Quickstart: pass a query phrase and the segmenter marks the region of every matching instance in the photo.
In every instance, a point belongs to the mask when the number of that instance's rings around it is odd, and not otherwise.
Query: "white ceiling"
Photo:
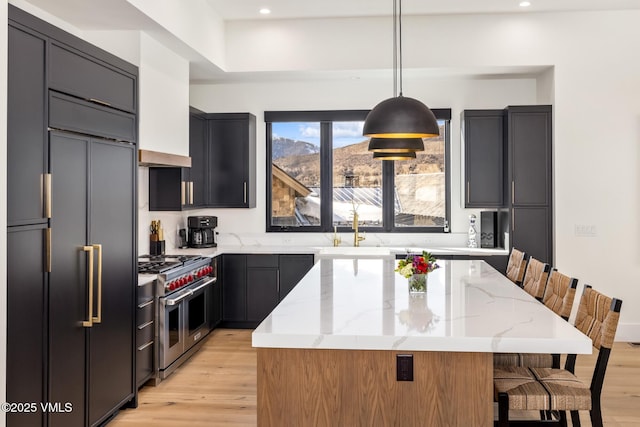
[[[206,0],[216,12],[225,20],[297,19],[385,16],[391,16],[392,0]],[[402,0],[402,15],[455,14],[504,13],[521,13],[563,11],[640,9],[640,0],[530,0],[531,6],[527,8],[518,7],[520,0]],[[82,30],[144,30],[164,34],[157,24],[125,0],[19,0],[15,2],[26,2],[55,16]],[[212,64],[197,57],[193,58],[193,52],[187,49],[187,57],[191,61],[190,78],[191,82],[254,81],[309,79],[316,78],[353,78],[353,74],[338,71],[311,73],[307,72],[251,73],[224,73]],[[489,74],[531,75],[541,71],[534,67],[521,67],[517,69],[501,70],[491,70]],[[459,70],[415,70],[419,73],[455,75]],[[359,77],[382,74],[387,78],[388,70],[373,70],[368,73],[362,70]],[[259,9],[263,7],[269,7],[273,12],[267,16],[259,15]],[[486,70],[474,70],[472,75],[487,74]],[[171,37],[166,37],[168,41],[175,42]],[[180,0],[187,4],[189,0]]]
[[[391,15],[393,0],[231,0],[207,0],[225,20],[313,18],[338,17],[378,16]],[[532,5],[526,8],[519,7],[520,0],[402,0],[402,15],[456,14],[534,12],[598,10],[640,9],[640,0],[529,0]],[[273,12],[267,16],[259,15],[259,9],[263,7],[267,7]]]

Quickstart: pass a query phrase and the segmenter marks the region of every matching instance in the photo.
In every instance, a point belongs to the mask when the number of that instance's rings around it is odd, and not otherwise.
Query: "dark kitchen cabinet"
[[[211,300],[211,309],[210,316],[211,322],[210,326],[212,330],[220,325],[223,318],[223,297],[222,286],[223,288],[221,269],[221,260],[219,257],[214,259],[214,268],[216,268],[216,273],[217,281],[212,285]]]
[[[155,330],[156,326],[155,321],[156,306],[154,292],[155,281],[151,281],[137,286],[136,309],[136,384],[138,388],[152,378],[154,373],[154,356]]]
[[[285,298],[288,294],[298,283],[314,265],[314,256],[311,254],[281,254],[279,257],[279,301]]]
[[[279,282],[278,255],[247,255],[247,269],[246,273],[247,293],[247,320],[253,322],[260,323],[275,307],[279,301]]]
[[[209,199],[209,186],[208,177],[210,172],[209,168],[207,140],[207,122],[202,113],[194,112],[190,112],[189,129],[189,153],[192,163],[190,170],[190,180],[192,187],[192,197],[191,204],[192,208],[207,207]]]
[[[9,226],[47,222],[46,210],[48,159],[47,129],[46,74],[45,62],[46,56],[46,39],[10,19],[8,31],[7,139],[7,155],[9,160],[7,164],[7,220]]]
[[[192,204],[194,192],[194,184],[190,178],[190,168],[168,167],[149,167],[149,211],[179,211],[192,208]]]
[[[228,327],[249,328],[255,328],[295,286],[299,281],[312,267],[314,258],[312,254],[223,254],[222,258],[223,304],[223,324]]]
[[[53,40],[50,51],[49,64],[49,80],[50,88],[62,92],[103,105],[109,106],[113,108],[135,113],[137,104],[136,76],[117,67],[90,53],[82,52],[75,48]]]
[[[461,136],[464,144],[465,180],[465,200],[464,207],[469,208],[495,208],[504,206],[503,190],[504,186],[504,110],[465,110],[462,114],[462,121]]]
[[[240,254],[224,254],[222,257],[222,279],[223,301],[223,322],[237,325],[237,322],[242,322],[246,321],[246,297],[247,286],[246,283],[246,272],[247,266],[246,261],[246,255]]]
[[[508,184],[508,193],[510,213],[510,239],[511,245],[544,262],[553,264],[552,183],[552,107],[547,105],[539,106],[511,106],[506,109],[507,114]]]
[[[48,291],[46,250],[48,239],[48,229],[46,224],[18,227],[10,227],[7,234],[7,263],[8,267],[7,308],[7,363],[6,402],[47,402],[46,384],[47,368],[47,337],[46,328]],[[7,426],[30,427],[44,424],[44,416],[41,410],[33,412],[7,412]]]
[[[50,426],[98,425],[122,405],[134,398],[135,389],[134,356],[135,295],[136,271],[135,189],[136,155],[135,145],[118,143],[70,133],[50,132],[50,152],[54,199],[51,223],[52,235],[52,265],[49,277],[49,339],[51,343],[49,358],[49,401],[70,402],[73,406],[73,412],[50,414]]]
[[[38,411],[38,416],[8,414],[9,425],[83,426],[103,424],[124,404],[135,404],[134,335],[136,259],[136,152],[134,144],[112,142],[119,139],[135,143],[137,133],[136,102],[138,68],[9,4],[8,83],[8,261],[7,397],[14,402],[59,403],[63,412]],[[81,65],[75,56],[125,76],[125,80],[112,79],[98,69]],[[109,109],[99,94],[104,92],[117,98],[125,91],[127,102],[114,101]],[[109,141],[80,134],[109,138]],[[65,78],[70,86],[61,83]]]
[[[207,114],[208,131],[209,193],[208,207],[241,208],[254,208],[256,204],[256,119],[254,115],[247,113],[222,113],[220,114]]]

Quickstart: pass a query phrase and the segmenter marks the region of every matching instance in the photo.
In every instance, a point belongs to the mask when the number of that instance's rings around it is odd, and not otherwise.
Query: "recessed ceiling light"
[[[528,7],[532,4],[528,1],[521,1],[519,4],[520,7]]]
[[[271,13],[271,10],[267,8],[261,8],[259,11],[259,13],[263,15],[267,15]]]

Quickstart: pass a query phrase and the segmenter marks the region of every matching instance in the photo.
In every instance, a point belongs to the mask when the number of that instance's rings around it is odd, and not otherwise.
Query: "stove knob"
[[[197,273],[198,277],[201,277],[205,275],[203,274],[205,274],[203,269],[199,269]]]
[[[179,279],[179,286],[183,286],[186,285],[187,281],[188,280],[184,277],[183,277]]]
[[[171,282],[168,287],[168,289],[172,291],[176,289],[176,285],[175,282]]]
[[[193,277],[192,275],[188,275],[187,278],[187,282],[189,283],[193,281]]]
[[[212,273],[213,271],[213,267],[211,266],[209,266],[207,267],[208,273]]]

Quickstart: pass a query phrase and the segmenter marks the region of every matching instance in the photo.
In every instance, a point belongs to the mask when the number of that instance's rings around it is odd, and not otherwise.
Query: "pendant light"
[[[365,120],[363,128],[363,135],[375,138],[392,139],[401,138],[406,142],[416,138],[439,136],[439,127],[434,114],[426,105],[416,99],[403,96],[402,75],[402,28],[401,21],[402,9],[401,0],[393,0],[393,45],[394,97],[382,101],[371,110]],[[369,151],[382,152],[416,151],[409,144],[400,149],[398,144],[393,144],[389,141],[387,145],[377,140],[373,147],[369,145]],[[397,91],[399,79],[399,92]],[[419,151],[424,150],[423,146]]]
[[[368,150],[377,153],[395,153],[424,151],[424,144],[422,138],[371,138],[369,144]]]
[[[373,152],[373,158],[380,160],[411,160],[417,157],[415,152]]]

